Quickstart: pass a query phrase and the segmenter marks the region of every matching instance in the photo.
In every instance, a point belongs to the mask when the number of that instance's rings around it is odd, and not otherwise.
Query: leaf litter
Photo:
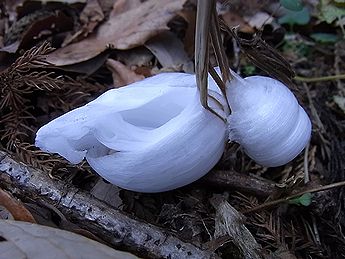
[[[177,11],[181,9],[185,0],[171,1],[166,0],[158,1],[149,0],[140,5],[125,12],[112,17],[98,28],[97,32],[89,37],[79,42],[71,44],[65,47],[58,49],[47,57],[47,61],[57,66],[68,65],[87,60],[96,56],[108,48],[115,49],[129,49],[138,46],[143,45],[148,39],[162,31],[167,29],[166,24],[175,16]]]

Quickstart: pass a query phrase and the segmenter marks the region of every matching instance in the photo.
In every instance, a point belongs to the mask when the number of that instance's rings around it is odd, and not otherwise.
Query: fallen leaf
[[[334,96],[333,97],[334,102],[338,105],[338,106],[344,113],[345,115],[345,97],[336,95]]]
[[[16,53],[16,52],[18,49],[20,42],[18,41],[15,42],[9,45],[5,46],[0,49],[0,52],[11,53]]]
[[[55,12],[44,12],[32,14],[29,18],[24,17],[17,23],[19,24],[26,22],[24,29],[18,29],[19,25],[15,26],[12,26],[10,30],[11,32],[7,34],[5,38],[5,42],[6,46],[1,49],[1,51],[5,51],[11,53],[15,53],[17,50],[30,48],[36,42],[40,40],[44,39],[53,34],[62,32],[67,31],[73,28],[73,20],[62,12],[60,10]]]
[[[134,72],[138,74],[140,74],[146,77],[149,77],[155,74],[153,73],[152,72],[152,68],[145,66],[141,67],[138,67],[134,69]]]
[[[188,56],[184,49],[183,43],[178,39],[176,35],[170,32],[163,32],[148,41],[145,45],[156,57],[164,69],[169,68],[181,68],[177,71],[183,71],[189,73],[194,73],[194,65],[192,61]]]
[[[104,19],[104,15],[101,7],[99,4],[98,0],[88,0],[86,5],[81,13],[79,18],[81,23],[83,24],[82,28],[75,33],[71,36],[66,38],[63,43],[62,46],[63,47],[69,44],[77,39],[82,37],[86,37],[88,35],[92,32],[93,32],[97,25]]]
[[[329,33],[313,33],[309,35],[311,36],[310,37],[316,41],[316,42],[328,44],[330,43],[334,43],[333,44],[340,40],[340,38],[337,34]]]
[[[0,189],[0,205],[4,207],[13,217],[16,220],[24,221],[32,223],[36,223],[36,222],[32,215],[24,206],[21,202],[12,196],[8,193]]]
[[[321,0],[319,4],[319,6],[320,12],[319,17],[321,20],[322,21],[326,21],[327,23],[331,23],[336,20],[340,19],[345,16],[345,8],[341,6],[338,6],[337,4],[330,0]]]
[[[98,0],[88,0],[87,3],[82,12],[80,15],[80,20],[85,24],[91,23],[98,22],[102,21],[104,19],[104,15],[101,7],[99,4]]]
[[[87,75],[90,75],[97,71],[104,64],[108,57],[110,53],[109,52],[111,51],[104,51],[99,55],[86,61],[69,65],[64,66],[60,66],[59,69],[66,71],[79,73]]]
[[[26,203],[25,205],[34,217],[37,223],[37,224],[54,227],[58,227],[60,222],[60,218],[55,216],[57,215],[49,208],[48,208],[41,204],[41,200],[39,199],[34,201],[34,203]]]
[[[139,5],[141,4],[141,0],[116,0],[114,4],[111,12],[110,17],[113,17],[128,11],[135,8]]]
[[[105,202],[115,208],[119,208],[123,203],[121,198],[119,194],[121,190],[122,189],[110,183],[106,183],[103,179],[99,179],[95,185],[90,192],[93,196],[100,200]]]
[[[234,12],[230,11],[222,15],[222,17],[226,25],[230,28],[234,27],[239,26],[239,31],[246,33],[254,33],[254,29],[246,23],[244,19],[239,15]]]
[[[99,27],[96,33],[81,41],[56,50],[47,56],[47,61],[58,66],[73,64],[87,60],[96,56],[108,48],[121,49],[130,49],[144,44],[147,40],[161,32],[168,29],[167,24],[176,14],[180,10],[181,10],[185,0],[178,0],[174,1],[164,0],[158,1],[150,0],[139,5],[135,8],[111,18]]]
[[[30,47],[34,42],[53,34],[67,31],[73,29],[73,18],[69,17],[62,12],[58,11],[46,16],[38,19],[30,25],[30,26],[23,34],[20,41],[19,49],[25,48],[26,49]]]
[[[33,1],[41,2],[43,6],[45,4],[46,4],[50,2],[60,2],[66,4],[84,3],[87,1],[85,0],[30,0]]]
[[[137,74],[127,67],[120,62],[112,59],[107,59],[106,64],[109,70],[111,70],[113,76],[114,86],[115,87],[119,87],[127,85],[144,79],[145,78],[143,75],[139,75]]]
[[[134,68],[132,67],[152,66],[152,60],[154,59],[154,55],[146,48],[143,46],[141,46],[130,50],[118,51],[116,54],[116,60],[117,60],[124,64],[132,69]]]
[[[0,205],[0,219],[9,219],[14,220],[14,219],[11,213],[4,207]]]
[[[196,23],[196,11],[194,10],[182,10],[179,14],[188,24],[188,26],[185,33],[184,42],[185,49],[187,53],[190,57],[193,57],[194,55],[194,47]]]
[[[257,13],[250,17],[244,17],[244,20],[252,27],[257,29],[261,29],[265,24],[271,24],[273,21],[273,17],[267,13],[265,12],[257,12]]]
[[[16,10],[18,6],[23,5],[23,3],[26,1],[24,0],[8,0],[4,1],[1,2],[5,2],[4,3],[9,19],[9,21],[13,22],[13,21],[17,20],[17,14]]]
[[[301,205],[305,206],[309,206],[311,204],[312,200],[312,194],[310,193],[306,193],[302,195],[301,196],[287,201],[289,205],[290,204]]]
[[[52,205],[41,199],[34,200],[37,203],[31,203],[25,204],[33,215],[34,215],[36,220],[39,225],[43,225],[58,228],[81,235],[90,239],[100,242],[103,242],[99,238],[89,231],[81,228],[77,225],[67,220],[65,216],[58,209]]]
[[[94,258],[103,259],[135,259],[137,257],[129,253],[118,251],[102,244],[79,235],[66,231],[45,226],[23,222],[20,222],[8,220],[0,220],[0,235],[1,239],[0,246],[0,252],[1,258],[25,258],[29,259],[44,258],[81,258],[90,259]]]
[[[305,7],[300,11],[295,11],[285,10],[285,14],[277,20],[281,24],[288,24],[293,25],[295,24],[300,25],[304,25],[308,24],[311,18],[309,9],[306,7]]]

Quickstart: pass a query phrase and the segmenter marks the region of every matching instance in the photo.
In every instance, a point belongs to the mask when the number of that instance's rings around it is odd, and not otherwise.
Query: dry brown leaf
[[[333,100],[337,105],[343,112],[345,115],[345,97],[339,95],[335,95],[334,97],[333,95]]]
[[[141,4],[141,0],[118,0],[114,2],[113,9],[110,15],[110,17],[113,17],[120,14],[128,11],[132,9],[134,9]]]
[[[110,53],[107,51],[105,51],[93,58],[86,61],[70,65],[62,66],[59,68],[64,71],[74,72],[87,75],[90,75],[94,73],[102,66],[103,66]]]
[[[84,3],[86,3],[86,0],[30,0],[33,1],[41,2],[42,4],[46,4],[50,2],[60,2],[66,4]]]
[[[88,0],[86,5],[80,15],[80,20],[83,25],[82,28],[75,33],[69,37],[67,37],[62,45],[63,46],[65,46],[76,40],[76,39],[81,37],[85,37],[91,33],[92,32],[93,32],[96,27],[104,18],[104,14],[98,0]]]
[[[185,34],[184,43],[185,49],[188,55],[190,56],[194,56],[194,45],[195,37],[196,15],[196,11],[194,10],[181,10],[183,11],[179,12],[179,15],[184,18],[184,19],[188,24],[188,26]]]
[[[27,210],[21,202],[12,196],[8,193],[0,189],[0,205],[4,207],[4,208],[8,210],[15,220],[24,221],[31,223],[36,223],[35,219],[34,218],[31,213]]]
[[[116,54],[116,60],[117,60],[134,70],[134,67],[140,67],[144,66],[148,67],[152,67],[152,61],[154,60],[154,56],[146,47],[142,46],[129,50],[123,51],[118,51]]]
[[[10,53],[14,53],[21,49],[27,49],[33,46],[38,42],[43,40],[52,35],[70,30],[73,28],[73,19],[61,11],[52,12],[44,11],[38,12],[38,11],[23,17],[9,28],[7,33],[4,36],[4,41],[5,47],[0,50],[5,51]]]
[[[254,33],[254,29],[247,24],[241,16],[234,12],[230,11],[222,15],[222,17],[226,25],[230,28],[234,27],[239,26],[239,31],[247,33]]]
[[[95,185],[90,192],[93,196],[102,201],[103,201],[108,204],[115,208],[119,208],[123,203],[122,198],[121,200],[120,194],[121,188],[109,183],[106,183],[103,179],[99,179]]]
[[[174,68],[178,71],[183,71],[189,73],[194,73],[194,65],[192,61],[188,56],[184,49],[183,43],[178,39],[176,35],[170,32],[163,32],[148,41],[145,45],[156,57],[164,69]]]
[[[143,75],[139,75],[134,72],[120,62],[112,59],[108,59],[106,63],[107,66],[109,70],[111,70],[113,77],[114,85],[115,87],[119,87],[127,85],[144,79],[145,78]]]
[[[84,8],[80,16],[80,20],[85,24],[90,23],[95,23],[103,20],[104,19],[104,15],[101,7],[99,4],[98,0],[88,0],[87,3],[87,4]]]
[[[58,66],[73,64],[87,60],[96,56],[108,48],[121,49],[129,49],[138,46],[143,45],[147,40],[168,28],[166,24],[172,19],[179,10],[181,10],[185,0],[174,0],[176,1],[164,0],[158,1],[150,0],[139,5],[135,8],[111,18],[105,23],[98,28],[97,33],[81,41],[56,50],[48,56],[47,61]]]
[[[146,77],[149,77],[153,75],[154,74],[151,67],[144,66],[142,67],[138,67],[134,69],[135,73],[140,74]]]
[[[29,46],[31,47],[33,42],[41,40],[47,38],[47,36],[53,35],[55,33],[59,33],[73,29],[73,19],[62,12],[61,11],[57,11],[46,16],[38,18],[26,29],[22,35],[18,49],[25,49]]]
[[[5,3],[4,4],[6,8],[7,13],[9,18],[9,21],[13,22],[13,21],[17,20],[17,10],[16,12],[17,7],[23,5],[23,2],[24,4],[25,0],[6,0],[1,2]]]
[[[257,12],[252,16],[248,16],[244,17],[244,21],[248,23],[249,25],[250,26],[257,29],[261,29],[265,24],[271,24],[273,21],[273,17],[267,13],[265,12]]]
[[[116,250],[107,246],[84,237],[67,231],[40,225],[8,220],[0,220],[0,235],[1,239],[0,246],[0,258],[25,258],[29,259],[48,258],[82,258],[89,259],[93,258],[104,259],[137,259],[139,258],[129,253]]]

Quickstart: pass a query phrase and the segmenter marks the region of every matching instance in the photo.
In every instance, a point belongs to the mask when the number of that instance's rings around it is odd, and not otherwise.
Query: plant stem
[[[195,66],[196,80],[197,86],[200,92],[200,100],[201,104],[204,108],[209,110],[207,99],[208,93],[208,75],[209,53],[209,30],[211,21],[212,13],[212,9],[215,5],[214,0],[211,1],[207,0],[198,0],[197,7],[196,25],[195,38]]]
[[[316,82],[327,81],[334,80],[345,79],[345,74],[338,74],[340,75],[335,75],[327,76],[317,77],[311,78],[299,76],[295,76],[293,79],[298,81],[305,82]]]
[[[265,203],[250,209],[244,211],[241,213],[245,214],[256,211],[279,204],[280,203],[286,202],[290,200],[301,196],[304,194],[308,193],[312,193],[316,192],[323,191],[334,188],[338,187],[345,186],[345,181],[340,181],[342,182],[339,182],[327,185],[314,188],[300,192],[297,193],[287,197]]]

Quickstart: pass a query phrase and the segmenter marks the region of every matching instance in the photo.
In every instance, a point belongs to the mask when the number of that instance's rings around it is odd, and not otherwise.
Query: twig
[[[300,192],[297,193],[290,196],[262,204],[253,208],[246,210],[243,212],[241,213],[246,214],[266,208],[276,205],[280,203],[286,202],[292,199],[302,196],[303,194],[310,193],[318,192],[328,190],[333,188],[345,186],[345,181],[340,181],[342,182],[339,182],[323,186],[317,187]]]
[[[71,220],[80,226],[99,236],[106,241],[115,247],[121,247],[145,257],[162,258],[218,258],[215,254],[208,251],[204,251],[194,245],[185,242],[157,227],[131,218],[120,211],[109,206],[85,192],[66,184],[61,181],[57,181],[49,178],[48,174],[16,162],[12,159],[4,152],[0,151],[0,185],[23,199],[35,199],[39,198],[53,205]]]
[[[317,222],[314,215],[311,215],[312,223],[313,232],[315,241],[320,247],[321,245],[321,241],[319,231],[317,226]]]
[[[267,197],[274,193],[274,192],[278,190],[278,187],[276,187],[275,183],[268,180],[250,175],[242,174],[235,171],[213,170],[205,176],[198,182],[203,185],[213,186],[217,188],[223,188],[227,190],[231,190],[238,191],[251,194],[252,195],[262,197]]]
[[[308,165],[309,164],[308,159],[309,161],[308,156],[310,144],[310,140],[307,144],[306,148],[305,146],[304,159],[304,183],[306,184],[310,181]]]
[[[336,75],[326,76],[319,77],[307,78],[309,77],[296,76],[292,79],[303,82],[314,82],[329,81],[334,80],[345,79],[345,74],[340,74]]]

